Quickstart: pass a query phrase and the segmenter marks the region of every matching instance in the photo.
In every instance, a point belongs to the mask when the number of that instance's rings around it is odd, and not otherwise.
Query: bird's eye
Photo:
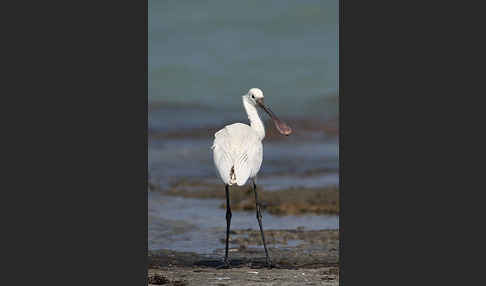
[[[252,96],[253,100],[255,98],[253,94]]]

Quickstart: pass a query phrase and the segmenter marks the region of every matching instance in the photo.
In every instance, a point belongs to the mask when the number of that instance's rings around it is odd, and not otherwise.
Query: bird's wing
[[[233,166],[233,162],[228,150],[227,134],[225,129],[222,129],[221,131],[215,134],[215,138],[214,142],[212,146],[214,163],[222,180],[225,184],[229,184],[231,167]]]
[[[240,186],[244,185],[248,179],[248,178],[253,177],[257,174],[260,168],[262,162],[263,156],[263,149],[261,141],[255,136],[251,136],[250,139],[245,142],[244,146],[235,161],[234,166],[236,177],[237,184]]]

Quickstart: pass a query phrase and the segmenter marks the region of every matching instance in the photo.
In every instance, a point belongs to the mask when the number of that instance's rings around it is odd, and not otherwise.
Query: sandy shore
[[[167,269],[149,270],[149,285],[225,285],[317,285],[339,285],[338,274],[338,267],[324,267],[313,269],[258,269],[247,267],[241,267],[229,269],[215,270],[210,268],[196,267],[192,268],[172,267]]]
[[[196,253],[162,250],[149,252],[149,285],[339,285],[339,234],[337,230],[307,231],[303,229],[296,230],[273,230],[265,231],[269,244],[269,252],[276,267],[270,269],[265,266],[265,258],[258,231],[252,230],[239,230],[231,232],[231,243],[238,246],[230,249],[231,269],[217,269],[221,265],[224,254],[224,249],[217,249],[212,255],[200,255]]]

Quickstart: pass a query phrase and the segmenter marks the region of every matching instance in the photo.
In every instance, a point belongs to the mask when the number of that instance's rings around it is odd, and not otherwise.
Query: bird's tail
[[[234,170],[234,166],[232,166],[230,172],[230,179],[229,181],[230,185],[236,184],[237,183],[236,176]]]

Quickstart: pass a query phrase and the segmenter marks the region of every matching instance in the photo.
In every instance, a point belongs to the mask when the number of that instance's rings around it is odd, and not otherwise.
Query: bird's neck
[[[243,104],[247,114],[250,122],[250,126],[256,131],[261,140],[263,140],[265,136],[265,132],[264,125],[260,118],[257,110],[255,106],[249,102],[247,98],[243,97]]]

